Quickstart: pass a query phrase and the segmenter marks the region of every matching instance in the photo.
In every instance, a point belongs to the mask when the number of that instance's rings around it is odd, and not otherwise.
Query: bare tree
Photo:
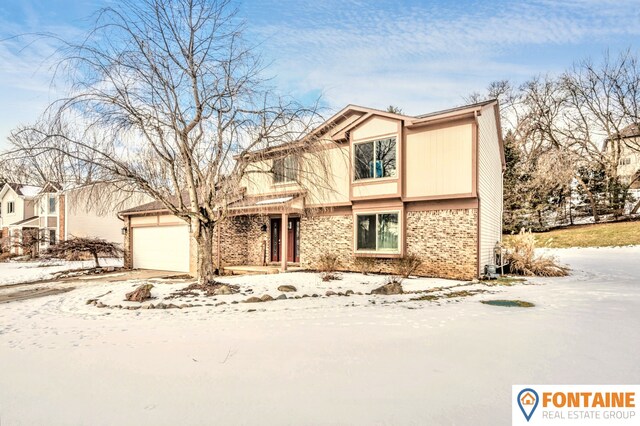
[[[51,151],[63,153],[70,163],[90,165],[111,179],[127,182],[159,201],[172,213],[188,223],[198,246],[198,274],[201,284],[214,281],[213,242],[215,225],[225,218],[225,205],[241,196],[240,183],[256,174],[272,173],[270,167],[249,167],[263,159],[323,151],[312,146],[323,142],[310,131],[318,120],[317,105],[306,107],[291,99],[275,95],[262,77],[263,67],[259,57],[243,38],[243,26],[228,0],[143,0],[126,1],[100,11],[93,29],[81,43],[67,45],[63,51],[65,58],[59,69],[67,73],[73,88],[71,95],[51,105],[47,129],[31,129],[29,148],[34,156]],[[67,126],[71,121],[77,126],[71,133]]]
[[[96,269],[100,267],[99,260],[99,256],[108,257],[121,257],[124,251],[116,244],[99,238],[87,237],[73,237],[60,242],[48,248],[47,253],[52,256],[56,257],[71,256],[77,256],[81,254],[88,254],[92,256],[94,260]]]

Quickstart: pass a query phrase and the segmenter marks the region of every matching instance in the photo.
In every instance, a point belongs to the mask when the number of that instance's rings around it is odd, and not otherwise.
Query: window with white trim
[[[55,214],[56,212],[56,196],[52,194],[51,193],[48,197],[48,200],[49,214]]]
[[[274,183],[283,183],[294,182],[297,180],[298,162],[296,157],[292,156],[286,156],[288,157],[274,159],[272,168],[273,174],[273,179]]]
[[[396,176],[396,158],[397,154],[396,143],[396,137],[366,142],[359,142],[354,144],[354,180],[383,178]]]
[[[7,201],[7,214],[11,214],[15,212],[15,205],[13,201],[9,201],[8,203]]]
[[[356,250],[367,252],[386,252],[395,253],[399,252],[399,212],[387,212],[385,213],[365,213],[356,215]]]

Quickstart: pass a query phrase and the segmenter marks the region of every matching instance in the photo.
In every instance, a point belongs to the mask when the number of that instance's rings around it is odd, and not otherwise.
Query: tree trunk
[[[597,212],[597,205],[595,199],[595,198],[592,193],[588,188],[586,184],[579,178],[576,179],[583,189],[587,195],[589,199],[592,212],[594,218],[594,222],[597,223],[599,222],[599,216]]]
[[[213,245],[215,230],[215,222],[204,223],[200,221],[199,230],[195,237],[198,246],[197,271],[199,284],[205,285],[214,283],[216,275],[215,271],[215,267],[213,259]]]
[[[640,200],[638,200],[638,201],[633,208],[630,213],[631,214],[636,214],[640,209]]]
[[[95,263],[95,267],[98,268],[100,268],[98,253],[96,252],[94,252],[93,255]]]

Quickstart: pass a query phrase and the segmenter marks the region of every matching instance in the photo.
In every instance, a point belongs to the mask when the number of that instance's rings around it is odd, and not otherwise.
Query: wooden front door
[[[287,262],[300,262],[299,249],[300,221],[299,218],[289,218],[287,229]],[[281,262],[281,239],[282,235],[281,224],[282,222],[280,218],[271,218],[270,247],[270,256],[271,262]]]

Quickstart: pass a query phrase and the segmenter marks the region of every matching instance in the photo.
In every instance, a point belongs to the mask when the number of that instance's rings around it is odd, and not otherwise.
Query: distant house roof
[[[30,198],[34,197],[38,195],[42,189],[42,187],[23,184],[17,183],[6,183],[17,195],[25,197]]]
[[[619,137],[624,138],[635,137],[640,136],[640,125],[639,123],[635,123],[623,128],[619,133]]]
[[[27,218],[9,225],[10,226],[15,226],[22,225],[35,220],[39,219],[39,216],[33,216],[28,218]]]

